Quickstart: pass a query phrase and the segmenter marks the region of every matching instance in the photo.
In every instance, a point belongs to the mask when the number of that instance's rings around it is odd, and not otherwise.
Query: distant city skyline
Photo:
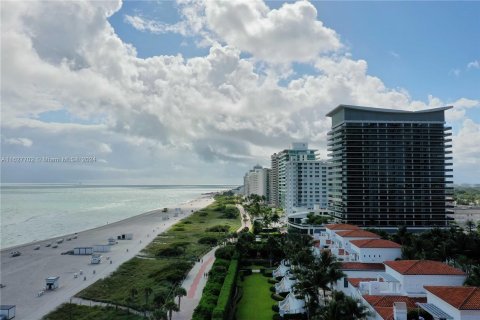
[[[270,168],[270,155],[289,146],[291,142],[305,141],[326,160],[327,134],[332,123],[325,115],[339,104],[414,110],[454,105],[446,114],[446,121],[453,129],[453,174],[455,183],[480,184],[480,44],[478,40],[480,2],[362,2],[202,1],[51,1],[2,1],[1,22],[2,48],[1,123],[2,183],[38,182],[106,184],[242,184],[243,174],[256,164]],[[65,158],[69,161],[44,161],[45,158]],[[13,161],[3,157],[34,158]]]

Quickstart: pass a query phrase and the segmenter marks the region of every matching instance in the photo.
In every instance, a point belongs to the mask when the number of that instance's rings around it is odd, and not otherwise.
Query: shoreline
[[[157,208],[123,219],[110,223],[95,227],[80,230],[73,233],[69,233],[60,235],[53,237],[48,238],[41,240],[36,240],[22,244],[20,244],[3,248],[0,248],[0,254],[6,251],[16,250],[23,247],[35,245],[38,245],[45,242],[53,242],[58,239],[65,238],[89,231],[98,230],[110,226],[114,226],[117,224],[127,222],[130,220],[134,220],[139,217],[148,215],[153,214],[162,213],[163,208]],[[184,206],[201,199],[208,197],[213,197],[218,192],[214,192],[210,194],[202,194],[191,200],[189,200],[178,205],[174,206],[175,208]],[[166,207],[170,209],[175,209],[173,208]]]
[[[164,232],[180,220],[190,215],[191,213],[213,203],[213,194],[199,196],[191,200],[169,208],[169,213],[163,213],[161,209],[152,210],[118,221],[76,233],[77,238],[67,242],[66,238],[75,234],[69,234],[7,248],[0,250],[1,265],[0,283],[6,286],[0,289],[1,303],[16,305],[16,319],[24,319],[29,320],[40,319],[63,303],[68,302],[71,297],[98,280],[107,277],[123,263],[138,255],[155,237]],[[92,246],[96,244],[106,244],[109,238],[123,233],[133,233],[133,240],[118,240],[116,245],[110,246],[111,251],[102,253],[103,259],[101,264],[95,265],[90,264],[90,256],[80,255],[63,255],[59,253],[71,250],[76,247]],[[45,278],[50,276],[60,276],[60,287],[53,291],[47,291],[42,296],[37,297],[38,292],[45,286]],[[65,239],[56,249],[44,246],[61,238]],[[13,249],[20,251],[21,255],[17,257],[10,257],[9,252]],[[178,217],[174,217],[174,208],[181,208],[182,212]],[[79,274],[81,269],[84,273],[75,279],[74,274]],[[164,220],[165,215],[169,216],[169,220]],[[33,249],[40,245],[39,251]]]

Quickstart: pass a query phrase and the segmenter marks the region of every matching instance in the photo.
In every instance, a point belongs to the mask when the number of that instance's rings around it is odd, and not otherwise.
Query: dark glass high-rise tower
[[[332,158],[331,176],[331,190],[329,190],[329,209],[332,216],[341,222],[363,226],[380,227],[396,227],[401,226],[427,228],[436,226],[441,227],[447,226],[449,220],[447,216],[452,189],[451,159],[451,128],[445,126],[444,111],[452,107],[446,107],[417,111],[406,111],[344,105],[340,105],[326,115],[332,118],[332,129],[329,133],[328,149]]]

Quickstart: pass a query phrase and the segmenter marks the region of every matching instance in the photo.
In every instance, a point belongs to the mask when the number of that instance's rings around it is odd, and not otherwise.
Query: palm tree
[[[150,317],[153,320],[166,320],[167,318],[167,312],[163,309],[155,309],[152,313]]]
[[[468,229],[470,234],[472,233],[472,229],[475,227],[475,223],[471,220],[467,220],[466,222],[466,226]]]
[[[187,291],[182,287],[177,287],[175,290],[175,294],[178,298],[178,309],[180,310],[181,297],[185,296],[187,295]]]
[[[149,296],[153,293],[153,292],[152,288],[148,287],[146,287],[145,289],[144,287],[145,300],[145,304],[148,305]]]
[[[135,288],[131,288],[130,291],[130,295],[134,301],[136,295],[138,294],[138,290]]]
[[[366,319],[369,314],[367,307],[361,304],[358,300],[351,297],[347,296],[342,292],[335,291],[332,298],[326,307],[322,311],[320,315],[320,319],[325,320],[350,320],[355,319],[357,320]]]
[[[173,311],[179,311],[179,307],[178,306],[173,300],[168,300],[164,305],[165,309],[168,311],[169,319],[170,320],[172,319]]]
[[[128,297],[131,304],[134,304],[135,302],[135,297],[138,293],[137,289],[133,288],[131,288],[130,291],[130,297]]]

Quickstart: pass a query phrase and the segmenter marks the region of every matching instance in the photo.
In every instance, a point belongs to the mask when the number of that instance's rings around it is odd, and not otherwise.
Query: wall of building
[[[328,166],[326,162],[318,160],[307,160],[297,161],[293,160],[286,163],[285,168],[285,209],[287,214],[295,212],[295,208],[305,208],[314,211],[316,206],[326,211],[328,204],[327,182]]]
[[[433,304],[454,318],[454,320],[476,320],[480,319],[480,310],[460,310],[452,306],[443,300],[439,298],[431,293],[427,291],[427,302]]]
[[[385,261],[391,261],[401,257],[401,248],[359,248],[353,245],[350,245],[350,254],[352,257],[352,252],[357,255],[356,261],[367,263],[382,263]]]
[[[423,286],[461,286],[467,277],[463,275],[403,275],[394,270],[386,265],[386,272],[394,277],[399,280],[402,285],[402,294],[409,295],[425,295],[426,291]]]
[[[254,168],[245,174],[244,179],[244,183],[245,195],[247,196],[252,194],[256,194],[260,196],[264,196],[268,198],[269,171],[269,169],[259,166],[255,166]]]

